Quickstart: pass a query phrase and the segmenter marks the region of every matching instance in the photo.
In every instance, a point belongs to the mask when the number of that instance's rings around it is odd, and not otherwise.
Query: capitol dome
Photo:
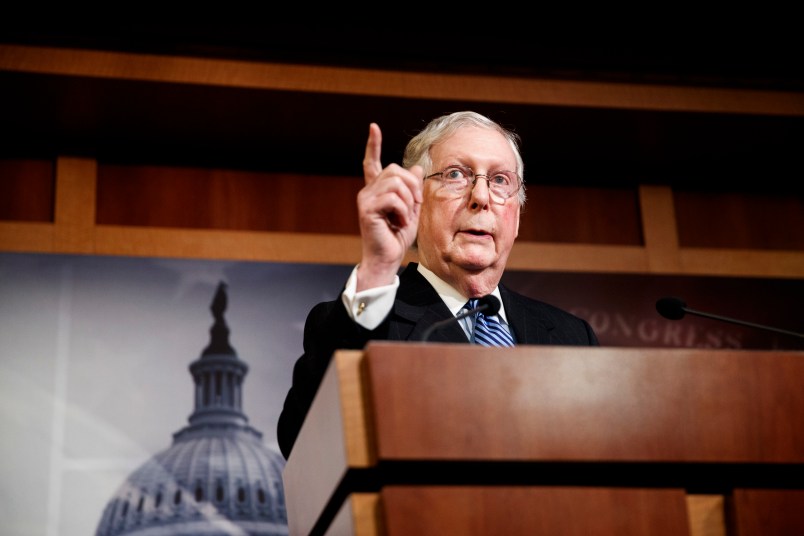
[[[261,432],[248,425],[248,420],[242,409],[242,384],[248,369],[247,364],[239,359],[228,341],[229,330],[223,318],[227,300],[225,283],[220,282],[211,306],[214,318],[209,345],[189,367],[193,378],[195,407],[187,426],[174,433],[172,446],[154,456],[131,474],[106,505],[95,536],[137,535],[148,536],[213,535],[217,536],[288,535],[287,520],[282,483],[283,457],[263,444]]]

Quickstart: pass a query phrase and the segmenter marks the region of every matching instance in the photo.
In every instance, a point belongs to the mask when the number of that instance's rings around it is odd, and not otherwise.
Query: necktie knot
[[[480,312],[475,313],[475,317],[473,337],[475,343],[485,346],[499,346],[514,347],[514,342],[512,336],[504,326],[494,317],[485,316],[481,310]],[[470,299],[466,306],[470,309],[474,309],[478,303],[478,299]]]

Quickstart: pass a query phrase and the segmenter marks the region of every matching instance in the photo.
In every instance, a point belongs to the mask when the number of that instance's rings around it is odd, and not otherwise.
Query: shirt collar
[[[431,284],[452,313],[456,315],[463,309],[469,299],[464,296],[454,288],[443,280],[430,270],[419,263],[417,267],[418,272]],[[500,300],[501,305],[498,316],[507,323],[507,317],[506,317],[500,294],[499,287],[495,287],[491,294]]]

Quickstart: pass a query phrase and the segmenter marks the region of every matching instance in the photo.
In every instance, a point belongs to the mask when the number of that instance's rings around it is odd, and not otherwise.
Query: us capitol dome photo
[[[128,476],[105,506],[95,536],[137,535],[142,536],[200,536],[288,535],[288,530],[282,483],[283,457],[263,444],[261,432],[248,425],[248,418],[242,410],[243,381],[249,367],[229,344],[229,331],[223,316],[227,303],[226,283],[220,282],[210,308],[214,317],[209,345],[189,367],[194,383],[194,410],[188,419],[189,424],[174,433],[172,446],[154,456]]]

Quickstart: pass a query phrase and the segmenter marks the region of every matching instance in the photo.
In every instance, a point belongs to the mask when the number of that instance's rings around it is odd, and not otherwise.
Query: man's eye
[[[463,171],[457,168],[451,168],[445,173],[445,177],[450,180],[460,180],[466,177]]]
[[[491,182],[494,184],[503,186],[507,185],[511,182],[509,177],[503,174],[497,174],[492,177]]]

